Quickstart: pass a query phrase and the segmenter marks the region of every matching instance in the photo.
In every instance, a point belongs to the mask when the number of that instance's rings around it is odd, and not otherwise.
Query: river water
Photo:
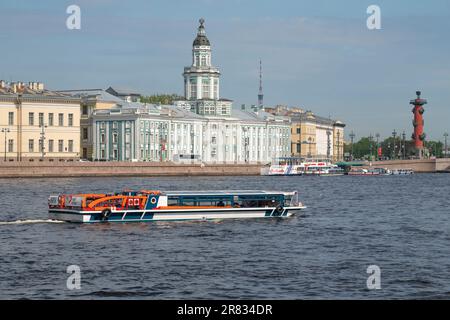
[[[136,178],[0,179],[0,298],[59,299],[103,299],[107,298],[132,299],[233,299],[237,298],[262,299],[377,299],[386,298],[407,299],[450,299],[450,174],[417,174],[409,176],[351,177],[200,177]],[[220,221],[110,224],[85,225],[47,222],[47,196],[52,193],[107,192],[120,191],[124,188],[174,190],[259,189],[299,190],[301,200],[309,207],[301,214],[284,220],[272,219]],[[66,286],[68,265],[78,265],[81,271],[81,289],[69,290]],[[380,268],[381,289],[371,290],[367,289],[367,267],[374,264]]]

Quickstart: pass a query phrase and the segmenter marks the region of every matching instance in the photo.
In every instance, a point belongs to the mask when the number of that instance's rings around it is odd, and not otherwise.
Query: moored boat
[[[409,175],[414,174],[414,171],[411,169],[393,169],[391,173],[393,175]]]
[[[271,165],[269,169],[264,175],[292,176],[297,175],[329,176],[344,175],[345,171],[341,168],[327,159],[321,160],[307,159],[292,157],[285,157],[276,159],[274,164]]]
[[[370,169],[360,168],[353,168],[346,174],[353,176],[377,176],[382,175],[379,170]]]
[[[154,190],[131,191],[127,190],[120,193],[110,194],[87,194],[53,195],[48,198],[49,212],[49,218],[55,220],[84,223],[115,222],[141,222],[187,220],[206,220],[219,219],[288,217],[306,208],[299,200],[297,192],[267,191],[228,191],[208,192],[174,191],[163,192]]]

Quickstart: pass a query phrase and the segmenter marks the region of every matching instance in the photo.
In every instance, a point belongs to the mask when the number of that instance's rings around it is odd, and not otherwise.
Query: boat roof
[[[237,195],[250,195],[273,194],[278,194],[276,195],[282,194],[284,195],[289,194],[293,194],[294,192],[275,191],[255,190],[227,190],[225,191],[170,191],[164,192],[165,195],[170,196],[179,196],[188,195],[197,196],[206,195],[210,196],[219,195],[226,195],[230,196]]]

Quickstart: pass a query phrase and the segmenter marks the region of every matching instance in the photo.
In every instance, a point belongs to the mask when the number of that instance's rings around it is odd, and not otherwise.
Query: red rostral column
[[[421,93],[420,91],[416,91],[417,98],[410,101],[410,104],[414,105],[412,111],[414,114],[413,127],[414,125],[414,132],[412,136],[417,154],[420,158],[424,158],[424,141],[426,136],[424,132],[424,125],[423,116],[424,110],[423,105],[427,104],[427,100],[420,98]]]

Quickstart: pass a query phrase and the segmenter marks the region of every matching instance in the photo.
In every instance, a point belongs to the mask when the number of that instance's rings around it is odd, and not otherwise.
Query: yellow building
[[[295,157],[319,159],[329,159],[333,161],[342,161],[344,153],[344,130],[345,124],[339,121],[334,120],[318,116],[310,111],[304,111],[300,108],[288,108],[284,106],[277,106],[274,108],[265,108],[267,112],[290,117],[291,123],[291,156]]]
[[[0,151],[4,158],[11,161],[15,160],[19,161],[43,158],[56,160],[63,159],[78,159],[80,155],[80,99],[47,90],[42,83],[31,82],[27,84],[20,82],[10,84],[0,80],[0,131],[1,135],[0,142]]]
[[[60,91],[58,93],[67,94],[80,99],[81,100],[80,117],[80,143],[81,141],[80,155],[81,159],[93,160],[93,135],[92,116],[95,110],[108,110],[119,105],[123,105],[126,102],[102,89],[86,89],[84,90],[68,90]]]

